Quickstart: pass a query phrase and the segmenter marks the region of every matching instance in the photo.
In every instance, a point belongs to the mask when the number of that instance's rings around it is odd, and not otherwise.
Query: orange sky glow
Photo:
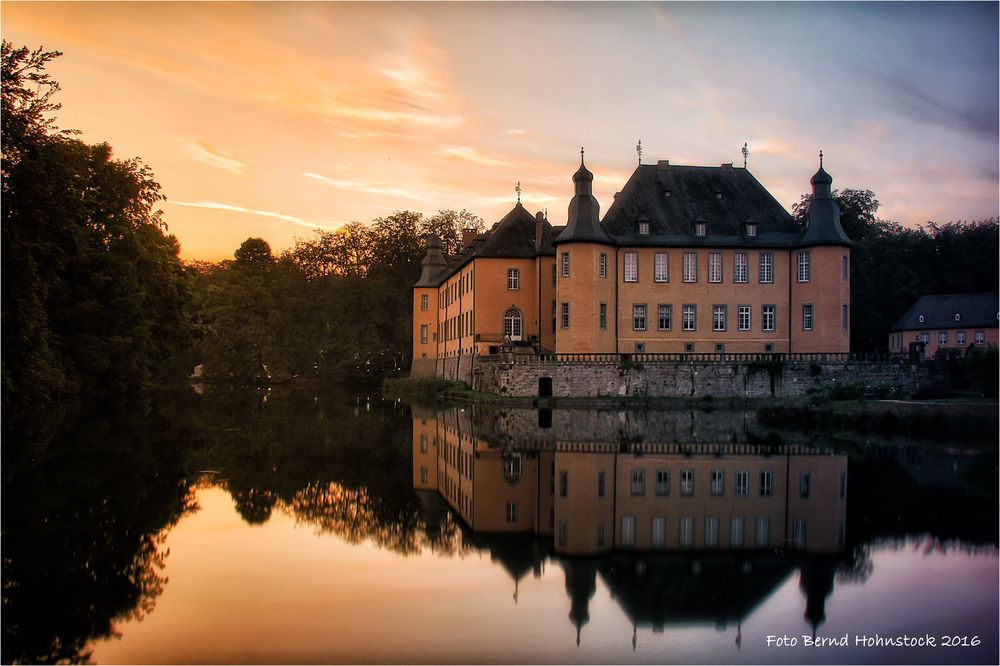
[[[59,126],[80,129],[85,141],[111,143],[118,158],[140,157],[151,166],[168,199],[163,206],[169,230],[180,238],[183,259],[227,259],[246,237],[263,236],[277,253],[314,232],[410,209],[429,215],[440,209],[468,209],[492,225],[515,203],[517,181],[529,211],[547,209],[552,224],[563,224],[582,145],[603,213],[636,166],[635,141],[642,139],[644,163],[742,164],[741,147],[749,141],[751,172],[789,209],[806,190],[822,148],[835,186],[872,189],[884,205],[879,216],[909,224],[992,217],[998,214],[996,4],[984,3],[954,9],[897,2],[886,7],[788,4],[653,4],[137,3],[2,3],[2,36],[14,44],[64,51],[49,69],[61,84]]]

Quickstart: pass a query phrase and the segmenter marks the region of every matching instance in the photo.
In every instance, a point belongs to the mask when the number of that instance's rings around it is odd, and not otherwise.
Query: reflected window
[[[656,495],[661,496],[668,496],[670,491],[670,474],[669,470],[657,470],[656,475]]]
[[[644,470],[640,469],[636,469],[631,471],[631,495],[644,495]]]
[[[841,499],[845,498],[846,494],[846,472],[841,472],[839,479],[839,498]]]
[[[806,547],[806,521],[803,519],[795,519],[793,522],[793,541],[796,548],[802,549]]]
[[[503,473],[505,481],[511,483],[515,483],[520,480],[522,471],[522,462],[520,453],[505,452],[503,455]]]
[[[681,470],[680,494],[684,496],[689,496],[694,494],[694,470],[689,469]]]
[[[735,494],[738,496],[748,496],[749,472],[745,470],[736,471],[735,484]]]
[[[596,546],[605,546],[605,525],[603,521],[597,523],[596,528]]]
[[[665,531],[666,527],[665,522],[665,518],[661,516],[652,517],[651,530],[651,545],[654,547],[661,547],[665,545]]]
[[[564,471],[560,471],[560,497],[564,498],[568,496],[568,473]]]
[[[744,546],[745,519],[742,517],[731,517],[730,536],[730,546],[735,547],[740,547]]]
[[[711,471],[710,488],[710,494],[716,496],[720,496],[724,494],[724,471],[720,469]]]
[[[597,476],[598,486],[598,497],[601,498],[605,497],[606,493],[605,478],[605,471],[600,471]]]
[[[770,543],[769,522],[769,516],[758,516],[756,522],[755,545],[758,546],[766,546]]]
[[[420,471],[420,482],[425,485],[428,481],[428,468],[425,466],[421,466]]]
[[[810,496],[811,484],[811,475],[809,471],[800,472],[800,485],[799,492],[801,498],[807,498]]]
[[[566,546],[568,542],[568,525],[565,521],[561,521],[559,527],[559,544],[562,546]]]
[[[719,543],[719,525],[720,521],[718,517],[706,517],[705,522],[705,547],[716,547]]]
[[[683,517],[679,519],[679,546],[689,546],[693,545],[694,531],[694,519],[691,517]]]
[[[773,491],[773,473],[769,470],[762,470],[760,473],[760,496],[771,496]]]
[[[623,516],[621,526],[621,542],[623,546],[635,546],[635,516]]]
[[[506,519],[507,523],[516,523],[518,520],[518,502],[506,502]]]
[[[428,437],[426,433],[422,433],[420,436],[420,440],[419,444],[421,453],[426,453],[428,450]]]

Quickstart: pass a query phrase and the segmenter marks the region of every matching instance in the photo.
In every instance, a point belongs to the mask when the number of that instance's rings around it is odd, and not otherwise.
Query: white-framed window
[[[635,516],[623,516],[621,524],[621,544],[624,546],[635,546]]]
[[[683,282],[688,283],[692,283],[697,282],[697,254],[693,252],[687,252],[683,254]]]
[[[985,331],[974,331],[974,344],[981,345],[985,344]]]
[[[727,305],[713,305],[713,331],[725,331],[727,326]]]
[[[723,262],[721,253],[713,252],[709,254],[709,283],[721,283],[723,280]]]
[[[520,311],[515,308],[511,308],[504,313],[504,335],[511,340],[517,341],[522,339],[523,327],[522,329],[523,321]]]
[[[570,277],[570,256],[569,252],[562,252],[561,255],[561,270],[562,277],[566,278]]]
[[[747,252],[735,252],[733,256],[733,283],[746,283],[748,280],[748,267]]]
[[[702,237],[706,236],[707,230],[707,224],[704,222],[695,222],[694,226],[695,236]]]
[[[652,518],[651,525],[651,546],[656,547],[661,547],[665,545],[666,521],[664,517],[660,516],[656,516]]]
[[[773,474],[771,470],[761,470],[759,475],[760,483],[760,496],[767,497],[772,496],[773,490]]]
[[[672,327],[672,305],[668,304],[658,304],[658,331],[669,331]]]
[[[624,282],[638,282],[638,254],[634,252],[627,252],[624,254],[623,273]]]
[[[956,344],[961,346],[966,344],[966,331],[956,331]]]
[[[507,286],[508,290],[519,290],[519,268],[508,268],[507,273]]]
[[[738,331],[751,331],[751,313],[752,309],[750,305],[738,305]]]
[[[849,331],[849,304],[842,304],[842,331]]]
[[[740,470],[736,472],[735,479],[735,496],[748,496],[749,476],[749,472],[746,470]]]
[[[756,520],[755,541],[755,546],[767,546],[770,542],[770,522],[768,516],[758,516]]]
[[[955,313],[954,317],[954,321],[956,322],[960,322],[961,320],[961,314],[959,313]]]
[[[776,305],[762,305],[762,331],[771,332],[775,331],[776,315]]]
[[[694,521],[693,517],[686,516],[680,518],[678,522],[679,526],[679,546],[692,546],[694,539]]]
[[[720,496],[724,494],[724,485],[725,477],[724,470],[718,469],[711,470],[710,479],[710,494],[714,496]]]
[[[429,296],[426,294],[422,294],[420,298],[420,311],[427,311],[429,308]]]
[[[600,328],[606,330],[607,328],[607,303],[599,303],[599,324]]]
[[[682,331],[696,331],[696,305],[690,304],[682,305]]]
[[[420,452],[425,454],[428,450],[428,435],[425,433],[421,433],[419,441],[420,445]]]
[[[757,225],[754,223],[746,223],[744,227],[745,236],[749,238],[753,238],[757,236]]]
[[[656,471],[656,481],[655,492],[657,496],[668,496],[670,491],[670,470],[661,469]]]
[[[925,321],[925,316],[922,314],[921,313],[918,317],[918,323],[924,323]]]
[[[648,236],[650,231],[650,225],[648,221],[638,221],[638,234],[641,236]]]
[[[802,304],[802,331],[813,331],[813,304]]]
[[[518,520],[518,504],[515,500],[514,502],[506,502],[506,523],[516,523]]]
[[[638,496],[644,495],[645,491],[644,474],[644,469],[633,469],[631,472],[631,480],[630,489],[631,495]]]
[[[719,545],[719,527],[720,521],[718,517],[713,516],[705,518],[705,526],[704,545],[707,547],[715,547]]]
[[[608,272],[608,257],[607,253],[599,253],[599,261],[598,272],[600,278],[607,278]]]
[[[669,282],[668,258],[668,254],[664,252],[657,252],[654,256],[654,282]]]
[[[633,330],[638,331],[642,331],[646,330],[647,307],[646,304],[633,304]]]
[[[745,519],[741,516],[735,516],[731,518],[730,531],[730,547],[740,547],[744,546],[745,532]]]
[[[920,335],[920,340],[924,345],[929,344],[930,337],[928,332],[922,332]]]
[[[568,329],[570,326],[570,308],[568,302],[561,302],[561,329]]]
[[[681,470],[680,489],[680,494],[683,496],[690,496],[694,494],[694,469],[685,469]]]
[[[849,260],[848,255],[842,255],[842,280],[847,281],[849,278]]]
[[[948,342],[948,334],[945,330],[938,333],[938,346],[947,346]]]
[[[793,542],[795,547],[801,549],[806,548],[806,520],[799,518],[793,521]]]
[[[800,283],[810,282],[811,276],[811,253],[807,250],[797,252],[797,281]]]
[[[773,252],[768,251],[766,252],[761,252],[759,259],[759,282],[762,284],[769,284],[774,282],[774,273],[773,269],[774,263],[774,257]]]
[[[423,323],[420,327],[420,340],[421,344],[427,344],[429,335],[428,330],[428,325]]]

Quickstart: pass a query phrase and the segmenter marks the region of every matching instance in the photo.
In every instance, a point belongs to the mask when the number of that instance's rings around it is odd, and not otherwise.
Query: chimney
[[[657,165],[658,169],[666,169],[670,167],[670,165],[669,160],[658,160]]]
[[[721,171],[724,172],[732,172],[733,170],[733,163],[723,163],[721,166]]]
[[[544,214],[540,211],[535,214],[535,250],[538,251],[541,249],[543,242],[544,227],[545,219]]]
[[[462,229],[462,243],[463,249],[467,249],[472,246],[474,240],[477,234],[475,230],[470,228]]]

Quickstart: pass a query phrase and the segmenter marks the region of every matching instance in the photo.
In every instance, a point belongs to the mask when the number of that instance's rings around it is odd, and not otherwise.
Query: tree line
[[[264,240],[250,237],[234,253],[234,259],[215,263],[180,261],[178,239],[169,234],[158,205],[164,199],[149,167],[137,159],[117,160],[108,144],[86,144],[55,124],[57,84],[44,69],[60,53],[16,48],[4,40],[2,59],[2,382],[4,407],[44,404],[69,396],[114,397],[148,384],[158,373],[186,377],[195,367],[204,377],[241,383],[262,383],[295,378],[344,383],[371,382],[408,369],[411,350],[411,285],[419,278],[424,236],[433,233],[442,239],[446,256],[462,252],[462,230],[484,231],[483,219],[467,211],[442,210],[430,217],[406,210],[365,223],[354,221],[334,231],[320,230],[276,256]],[[869,190],[836,190],[844,229],[854,241],[851,349],[861,352],[885,348],[889,328],[921,294],[992,292],[998,287],[998,220],[910,227],[877,218],[880,202]],[[810,197],[804,196],[793,212],[801,220]]]

